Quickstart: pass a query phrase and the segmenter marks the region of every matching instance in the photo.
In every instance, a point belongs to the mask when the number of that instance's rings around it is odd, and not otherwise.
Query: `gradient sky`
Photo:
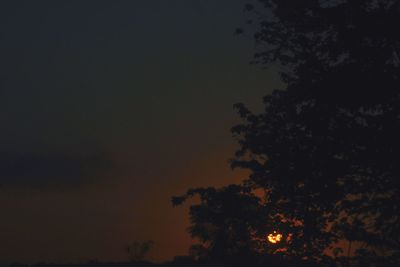
[[[239,121],[232,107],[233,103],[242,102],[255,109],[260,109],[262,96],[280,86],[276,72],[248,64],[255,49],[252,39],[233,35],[235,28],[244,24],[246,17],[243,10],[244,0],[216,0],[68,1],[25,1],[9,0],[0,3],[0,199],[0,263],[19,262],[85,262],[89,260],[127,260],[123,246],[134,240],[155,240],[155,245],[149,256],[149,260],[160,261],[186,254],[191,240],[185,229],[188,225],[187,206],[173,208],[170,203],[171,196],[184,193],[189,187],[219,185],[238,181],[247,174],[242,171],[231,172],[228,162],[236,147],[229,128]]]

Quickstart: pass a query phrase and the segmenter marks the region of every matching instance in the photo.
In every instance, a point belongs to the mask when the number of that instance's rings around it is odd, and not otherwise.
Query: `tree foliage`
[[[349,250],[347,254],[341,253],[341,246],[333,250],[338,256],[361,256],[354,260],[385,261],[385,264],[398,264],[400,256],[400,229],[399,212],[400,194],[398,154],[400,150],[399,54],[400,40],[396,25],[400,25],[400,0],[261,0],[245,6],[251,17],[250,26],[236,32],[253,31],[258,48],[255,57],[256,62],[265,65],[275,64],[280,66],[282,79],[287,85],[285,90],[277,90],[264,98],[265,110],[259,114],[254,114],[240,103],[235,106],[244,122],[231,129],[240,146],[232,162],[232,167],[250,169],[251,175],[240,187],[249,196],[256,197],[253,190],[262,190],[263,194],[253,205],[258,214],[234,217],[242,224],[252,225],[247,228],[248,248],[259,253],[279,253],[291,258],[319,262],[327,259],[326,251],[341,239],[356,244],[357,254]],[[284,233],[286,237],[280,247],[263,249],[260,245],[253,247],[250,241],[262,237],[268,225]],[[216,222],[217,214],[212,213],[204,217],[197,216],[196,205],[191,211],[192,221],[191,234],[196,237],[202,237],[195,229],[205,222],[217,226],[218,232],[227,229],[223,220]],[[220,198],[219,208],[223,210],[231,204],[223,189],[206,189],[212,191],[213,198]],[[200,206],[202,210],[213,209],[214,203],[202,198]],[[185,198],[197,193],[202,196],[203,189],[189,191]],[[243,201],[244,208],[253,206]],[[211,233],[203,227],[200,232]],[[223,243],[216,247],[228,247]],[[230,214],[218,215],[229,218]],[[204,243],[210,241],[199,238]]]
[[[358,0],[336,1],[268,1],[258,1],[270,11],[269,16],[258,16],[259,27],[255,35],[256,41],[260,44],[262,52],[255,55],[265,64],[278,63],[284,67],[281,74],[287,85],[286,91],[276,91],[265,99],[265,112],[258,115],[252,114],[242,106],[237,106],[245,123],[233,128],[241,146],[232,165],[252,169],[251,179],[255,187],[269,188],[271,196],[275,191],[278,199],[287,198],[289,205],[280,208],[291,216],[298,211],[300,220],[307,224],[301,217],[314,210],[317,217],[334,228],[318,226],[313,229],[328,229],[338,237],[352,241],[360,241],[369,246],[382,247],[392,255],[398,254],[400,233],[398,228],[399,172],[396,154],[400,150],[399,135],[400,131],[399,78],[399,59],[400,37],[394,28],[400,21],[400,1],[380,0],[362,1]],[[308,211],[296,207],[296,203],[308,207]],[[274,205],[280,202],[272,198]]]
[[[192,236],[197,238],[201,243],[192,247],[192,253],[201,259],[210,259],[220,261],[232,261],[239,258],[244,258],[248,259],[253,250],[258,247],[258,240],[254,238],[258,232],[265,228],[265,225],[257,225],[257,221],[252,219],[264,213],[260,209],[259,198],[252,194],[249,189],[240,185],[230,185],[219,189],[211,188],[199,188],[190,190],[183,196],[173,198],[173,204],[178,205],[187,199],[196,196],[200,197],[200,203],[190,207],[190,217],[192,225],[189,230]]]
[[[148,241],[142,241],[144,242],[139,241],[135,241],[125,247],[126,252],[128,253],[129,257],[132,262],[143,261],[146,256],[152,247],[153,247],[154,243],[154,242],[150,240]]]

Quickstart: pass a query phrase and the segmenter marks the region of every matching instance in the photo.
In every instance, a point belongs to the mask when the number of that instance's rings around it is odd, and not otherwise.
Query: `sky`
[[[183,194],[188,188],[202,186],[217,186],[237,182],[246,177],[246,171],[231,171],[228,161],[233,155],[236,145],[229,129],[240,121],[232,106],[240,101],[255,110],[260,110],[263,96],[281,86],[276,71],[249,64],[255,49],[253,39],[234,35],[235,28],[245,23],[244,0],[184,0],[124,1],[120,0],[54,1],[1,1],[0,8],[0,197],[0,264],[47,262],[121,261],[128,259],[123,247],[136,240],[153,240],[155,244],[147,259],[158,262],[172,259],[176,255],[186,255],[192,241],[186,230],[189,222],[188,205],[173,208],[170,201],[172,196]]]

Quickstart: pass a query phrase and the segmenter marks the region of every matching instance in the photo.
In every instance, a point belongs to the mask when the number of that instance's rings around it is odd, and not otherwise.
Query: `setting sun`
[[[280,242],[282,238],[282,234],[278,233],[275,230],[273,233],[269,234],[267,238],[269,239],[267,240],[271,243],[275,243],[273,244]]]

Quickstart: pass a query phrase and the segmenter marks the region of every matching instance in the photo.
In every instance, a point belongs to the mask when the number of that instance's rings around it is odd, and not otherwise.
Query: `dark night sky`
[[[157,261],[170,259],[175,255],[186,254],[191,240],[185,229],[188,223],[187,207],[173,208],[170,203],[170,197],[184,192],[188,187],[218,185],[237,181],[246,176],[244,172],[232,172],[227,162],[234,152],[235,144],[228,130],[239,120],[231,106],[237,102],[243,102],[254,108],[260,107],[261,97],[279,85],[276,73],[249,64],[254,48],[253,40],[233,35],[234,29],[244,23],[243,0],[166,0],[144,1],[15,1],[3,1],[0,5],[0,206],[0,263],[19,262],[80,262],[92,259],[105,260],[126,260],[123,248],[130,241],[151,239],[156,242],[149,259]]]

